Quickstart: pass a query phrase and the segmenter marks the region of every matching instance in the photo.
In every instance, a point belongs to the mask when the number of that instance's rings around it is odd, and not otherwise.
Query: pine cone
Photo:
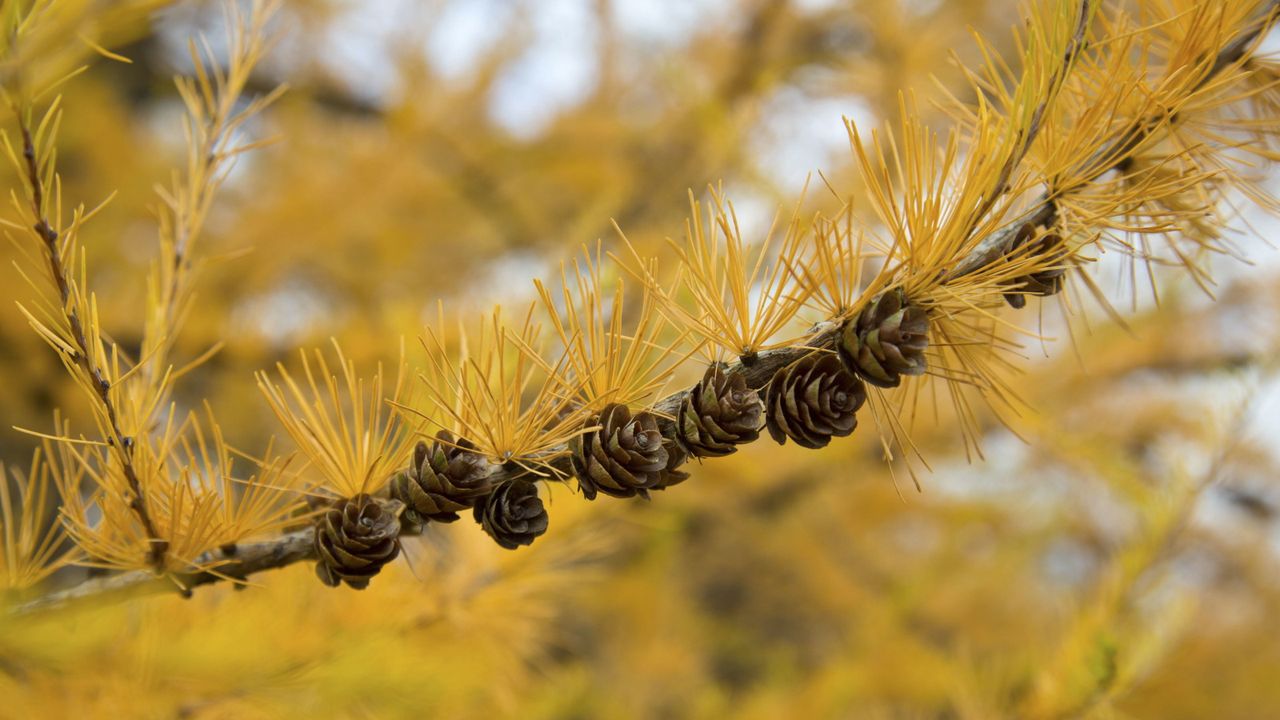
[[[343,582],[354,589],[364,589],[383,566],[397,557],[400,549],[397,539],[400,529],[400,524],[396,513],[386,508],[367,494],[362,493],[351,498],[338,500],[318,518],[315,528],[315,546],[318,557],[316,572],[321,581],[333,588]]]
[[[879,296],[856,317],[846,322],[838,344],[840,354],[849,369],[873,385],[888,388],[899,386],[902,375],[922,375],[926,368],[925,350],[928,345],[929,320],[925,309],[908,301],[901,289],[895,289]]]
[[[598,491],[616,497],[647,496],[647,490],[658,487],[668,465],[669,455],[657,423],[657,417],[650,412],[644,411],[632,415],[625,405],[615,403],[606,406],[591,424],[600,424],[599,429],[574,438],[570,443],[572,467],[585,497],[594,499]]]
[[[830,353],[812,353],[779,370],[770,381],[767,396],[767,427],[774,440],[783,445],[788,437],[803,447],[814,449],[825,447],[833,437],[843,437],[852,433],[857,424],[856,413],[866,399],[865,387],[860,379],[846,369],[839,358]]]
[[[1023,276],[1013,281],[1010,285],[1011,291],[1004,294],[1005,301],[1012,307],[1018,309],[1025,307],[1027,295],[1046,296],[1054,295],[1061,291],[1065,277],[1068,251],[1062,237],[1054,232],[1049,232],[1034,241],[1025,252],[1031,256],[1044,256],[1049,258],[1050,268]],[[1028,223],[1021,228],[1013,247],[1017,249],[1030,242],[1036,231],[1034,226]]]
[[[481,503],[476,504],[473,511],[475,519],[490,536],[504,549],[514,549],[522,545],[529,545],[546,531],[549,518],[542,501],[538,496],[536,484],[522,479],[514,479],[502,483]]]
[[[676,437],[687,451],[697,457],[721,457],[735,452],[738,444],[753,442],[758,438],[763,414],[763,405],[757,392],[747,387],[745,377],[740,374],[727,374],[717,362],[709,367],[701,380],[682,401],[676,425]]]
[[[475,446],[465,440],[456,440],[448,431],[441,431],[430,445],[422,441],[416,445],[410,467],[397,473],[392,479],[389,490],[391,497],[404,503],[406,508],[402,519],[408,530],[418,531],[429,521],[452,522],[458,519],[458,512],[472,507],[478,499],[491,491],[487,462],[483,456],[471,451]]]

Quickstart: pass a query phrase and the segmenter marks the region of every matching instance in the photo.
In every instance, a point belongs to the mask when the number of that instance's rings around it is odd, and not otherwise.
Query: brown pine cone
[[[522,545],[529,545],[547,530],[549,518],[542,501],[538,496],[536,484],[522,479],[514,479],[502,483],[482,502],[475,505],[473,511],[475,519],[490,536],[504,549],[514,549]]]
[[[857,427],[856,412],[866,400],[866,390],[861,380],[846,369],[839,358],[829,353],[812,353],[779,370],[770,381],[766,400],[767,414],[766,425],[773,439],[783,445],[788,437],[803,447],[814,449],[825,447],[833,437],[845,437]]]
[[[707,370],[702,379],[682,401],[676,424],[676,437],[689,453],[698,457],[721,457],[735,452],[738,444],[748,443],[757,439],[762,422],[763,405],[757,392],[747,387],[745,377],[739,373],[727,374],[719,363],[713,363]]]
[[[316,571],[321,581],[333,588],[343,582],[354,589],[364,589],[383,566],[396,558],[400,550],[397,538],[401,527],[396,513],[386,508],[367,494],[362,493],[351,498],[338,500],[316,520],[314,541],[318,559]]]
[[[574,438],[570,443],[572,468],[586,499],[594,499],[598,491],[616,497],[647,496],[647,491],[658,486],[668,465],[669,455],[657,423],[657,416],[644,410],[633,416],[625,405],[614,403],[605,407],[591,423],[600,425],[599,429]]]
[[[1009,284],[1010,291],[1004,294],[1005,301],[1012,307],[1018,309],[1025,307],[1027,295],[1046,296],[1054,295],[1061,291],[1065,278],[1068,250],[1062,237],[1054,232],[1047,233],[1032,242],[1036,229],[1029,223],[1023,225],[1013,246],[1018,249],[1027,243],[1033,243],[1026,250],[1027,255],[1036,256],[1042,255],[1048,257],[1052,266],[1048,269],[1022,276]]]
[[[476,501],[491,491],[488,463],[484,457],[470,450],[475,447],[465,439],[457,440],[448,431],[440,431],[434,443],[419,441],[415,448],[410,467],[399,472],[392,478],[389,489],[391,497],[404,503],[406,507],[402,519],[408,531],[417,532],[429,521],[452,522],[458,519],[458,512],[472,507]]]
[[[838,345],[840,355],[849,369],[873,385],[889,388],[899,386],[902,375],[922,375],[926,368],[925,351],[928,345],[929,320],[925,309],[908,301],[900,288],[879,295],[858,316],[847,321],[842,330]]]

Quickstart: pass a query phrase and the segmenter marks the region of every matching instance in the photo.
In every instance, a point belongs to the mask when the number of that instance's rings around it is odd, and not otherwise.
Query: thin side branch
[[[1047,191],[1037,199],[1031,208],[1023,216],[984,239],[946,275],[946,280],[952,280],[973,273],[1012,251],[1020,229],[1026,224],[1043,225],[1051,223],[1056,212],[1053,195]],[[1121,165],[1131,152],[1158,130],[1167,119],[1163,116],[1137,118],[1115,143],[1104,148],[1095,155],[1094,159],[1116,158],[1110,163],[1086,163],[1085,167],[1099,167],[1086,181],[1092,181]],[[1219,73],[1243,59],[1260,39],[1261,31],[1272,26],[1272,22],[1280,8],[1280,0],[1271,0],[1255,27],[1230,43],[1218,54],[1211,69],[1197,85],[1197,90]]]
[[[111,445],[119,460],[131,494],[129,505],[138,517],[150,541],[149,562],[157,568],[163,568],[168,542],[161,538],[148,511],[146,500],[132,457],[132,440],[122,432],[117,408],[110,395],[111,384],[95,364],[94,357],[78,311],[71,301],[71,293],[67,270],[58,245],[58,234],[46,218],[43,178],[30,130],[20,117],[19,122],[23,143],[23,155],[32,192],[32,210],[37,220],[33,228],[43,242],[49,261],[49,272],[57,289],[61,306],[77,349],[74,360],[96,391],[96,395],[105,412],[113,436]]]
[[[1082,0],[1077,15],[1076,23],[1070,40],[1059,65],[1047,85],[1045,94],[1037,104],[1026,131],[1020,134],[1017,145],[1009,156],[993,186],[997,191],[990,196],[974,217],[975,222],[989,213],[1001,196],[1005,193],[1008,182],[1033,145],[1043,126],[1045,116],[1073,68],[1076,59],[1083,48],[1094,0]]]

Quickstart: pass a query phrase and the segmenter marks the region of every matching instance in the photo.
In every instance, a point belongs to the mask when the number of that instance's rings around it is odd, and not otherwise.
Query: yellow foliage
[[[686,221],[685,242],[668,241],[680,264],[681,274],[674,290],[665,289],[652,273],[653,260],[642,260],[633,245],[631,249],[635,267],[629,268],[661,302],[660,307],[672,324],[695,334],[702,342],[715,348],[720,356],[750,358],[765,350],[793,345],[802,335],[796,330],[781,336],[808,298],[808,294],[793,283],[800,251],[801,233],[798,215],[790,220],[777,258],[769,252],[778,222],[776,217],[759,245],[746,244],[733,204],[712,188],[704,222],[701,204],[690,191],[690,216]],[[690,299],[686,304],[677,290],[683,285]]]
[[[349,360],[335,339],[333,346],[340,376],[331,370],[323,352],[317,349],[310,357],[305,351],[300,352],[303,382],[299,383],[282,363],[276,366],[283,385],[273,382],[266,373],[258,373],[258,385],[274,413],[321,481],[317,484],[339,497],[378,492],[401,463],[411,440],[410,431],[387,403],[397,402],[401,398],[405,371],[402,353],[393,385],[386,386],[381,364],[368,383],[357,374],[353,361]]]
[[[581,433],[593,406],[574,402],[593,379],[593,372],[570,377],[571,357],[581,362],[590,362],[567,348],[557,361],[544,360],[540,325],[534,319],[536,305],[531,303],[520,326],[508,327],[503,323],[500,306],[480,320],[477,331],[469,335],[460,329],[460,351],[453,357],[438,332],[430,328],[423,342],[433,373],[422,375],[437,416],[446,416],[448,425],[435,421],[444,430],[455,430],[475,444],[480,453],[499,463],[513,463],[539,476],[556,472],[552,463],[566,454],[562,443]],[[419,412],[427,420],[434,415]]]
[[[655,309],[655,293],[648,287],[643,288],[640,308],[629,317],[626,312],[624,285],[621,278],[617,279],[613,296],[608,296],[604,285],[601,249],[598,243],[595,256],[585,249],[582,263],[573,262],[572,281],[562,264],[562,290],[560,303],[539,279],[534,281],[545,311],[549,315],[559,343],[565,348],[567,373],[576,380],[580,403],[597,410],[611,402],[629,405],[645,405],[653,401],[671,378],[679,359],[676,354],[689,332],[664,339],[670,330]]]
[[[1271,403],[1280,341],[1274,268],[1211,267],[1212,257],[1244,257],[1270,231],[1280,75],[1264,49],[1279,6],[1274,0],[1026,0],[662,3],[443,0],[395,6],[338,0],[196,3],[21,0],[0,9],[0,96],[12,211],[3,219],[14,268],[0,288],[0,407],[19,432],[1,433],[0,606],[0,717],[1178,718],[1279,716],[1275,532],[1280,523]],[[810,352],[835,353],[869,398],[858,431],[816,453],[758,440],[721,406],[761,409],[773,371]],[[357,539],[331,556],[397,555],[362,592],[323,587],[309,566],[341,532]],[[333,519],[319,505],[364,494],[379,513],[420,501],[424,526],[360,544],[368,516]],[[582,451],[607,472],[646,475],[648,501],[586,500],[571,488]],[[658,425],[663,442],[639,446],[640,420],[607,437],[596,417],[613,402]],[[686,394],[709,361],[744,383],[725,397]],[[908,310],[927,320],[927,343],[914,366],[896,336]],[[503,551],[497,533],[530,533],[545,508],[550,526],[530,547]],[[815,417],[831,409],[818,381],[786,401]],[[695,450],[695,433],[716,435],[718,458]],[[885,297],[902,298],[901,312],[875,316]],[[1089,325],[1091,302],[1116,322]],[[790,176],[818,172],[820,193]]]

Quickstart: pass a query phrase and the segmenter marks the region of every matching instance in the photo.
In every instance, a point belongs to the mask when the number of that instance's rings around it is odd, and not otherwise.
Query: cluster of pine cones
[[[358,590],[367,586],[371,577],[398,555],[400,534],[418,534],[428,522],[456,522],[460,512],[470,510],[476,521],[502,547],[511,549],[530,544],[548,528],[548,515],[534,483],[520,477],[493,484],[489,462],[465,440],[457,439],[447,432],[440,432],[430,444],[422,440],[416,445],[410,466],[394,475],[389,485],[390,498],[397,503],[393,511],[390,503],[364,494],[337,501],[319,517],[315,527],[315,545],[318,557],[317,574],[330,587],[343,583]]]
[[[865,383],[887,388],[899,385],[902,377],[924,373],[930,325],[926,309],[909,301],[900,289],[883,293],[856,317],[846,322],[838,337],[836,352],[814,351],[776,371],[762,392],[748,386],[744,375],[716,362],[708,367],[703,377],[682,399],[675,416],[664,423],[651,410],[634,413],[623,405],[608,405],[592,421],[593,430],[571,441],[571,466],[583,495],[592,500],[601,493],[615,497],[647,496],[650,491],[664,489],[688,477],[677,468],[689,459],[719,457],[734,453],[739,445],[757,440],[763,428],[780,444],[790,440],[806,448],[822,448],[834,438],[850,435],[857,426],[856,414],[867,398]]]
[[[592,500],[600,493],[616,497],[646,496],[650,491],[666,488],[688,476],[677,468],[689,458],[721,457],[736,452],[737,446],[757,439],[764,428],[780,444],[789,439],[806,448],[822,448],[834,438],[850,435],[856,427],[856,413],[866,400],[864,381],[883,387],[896,387],[904,376],[924,373],[929,324],[925,308],[909,303],[901,291],[894,290],[879,297],[857,317],[847,322],[839,337],[838,352],[815,351],[778,370],[768,384],[764,395],[748,386],[744,376],[718,363],[709,366],[701,380],[684,396],[667,433],[663,434],[658,417],[650,411],[632,412],[623,405],[609,405],[591,422],[596,428],[571,442],[572,468],[584,496]]]
[[[930,324],[927,309],[911,302],[900,288],[883,293],[839,329],[834,352],[816,349],[775,372],[762,393],[748,386],[745,376],[717,362],[709,366],[701,380],[683,397],[673,418],[661,418],[649,409],[636,412],[621,404],[609,404],[590,420],[592,429],[569,442],[569,466],[584,496],[642,497],[685,480],[689,475],[678,468],[691,458],[719,458],[758,438],[763,428],[780,445],[790,440],[805,448],[824,448],[833,438],[849,436],[857,426],[856,413],[867,399],[866,383],[887,389],[900,385],[902,377],[924,374]],[[317,574],[327,584],[364,588],[381,567],[398,556],[400,533],[417,534],[428,522],[453,522],[466,510],[500,546],[511,549],[530,544],[547,530],[548,515],[534,483],[522,478],[507,479],[495,486],[491,463],[466,441],[443,431],[431,442],[418,442],[410,466],[392,477],[388,492],[397,506],[364,494],[334,502],[316,521]],[[1055,270],[1019,279],[1011,286],[1007,300],[1017,308],[1026,294],[1051,294],[1061,287],[1061,272]],[[1035,236],[1034,228],[1025,230],[1018,242],[1062,243],[1055,235]]]

